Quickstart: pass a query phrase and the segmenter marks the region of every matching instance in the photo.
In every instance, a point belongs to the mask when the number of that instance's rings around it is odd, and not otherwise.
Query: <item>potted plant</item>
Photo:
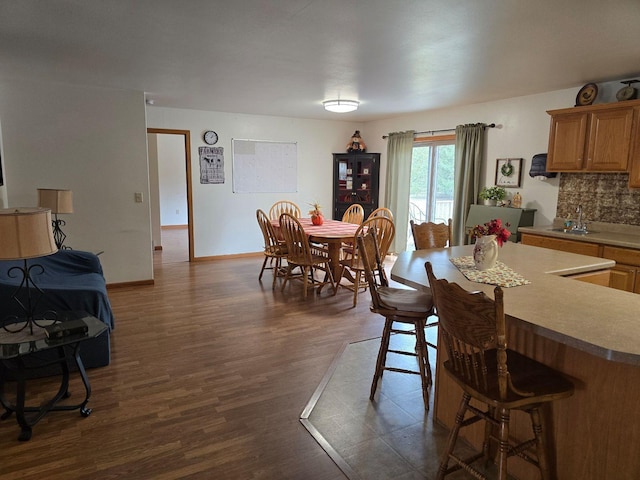
[[[489,187],[484,186],[479,195],[480,199],[484,200],[485,204],[490,205],[496,205],[498,201],[503,200],[506,196],[506,189],[497,186]]]

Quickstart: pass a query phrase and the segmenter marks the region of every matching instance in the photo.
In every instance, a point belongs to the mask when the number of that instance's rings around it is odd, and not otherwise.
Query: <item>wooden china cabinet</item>
[[[341,220],[344,213],[352,204],[359,203],[365,210],[365,220],[378,206],[380,153],[334,153],[333,158],[334,163],[333,204],[333,219]]]

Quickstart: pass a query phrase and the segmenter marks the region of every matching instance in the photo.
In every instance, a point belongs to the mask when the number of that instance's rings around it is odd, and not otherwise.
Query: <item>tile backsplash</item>
[[[583,220],[590,222],[601,222],[634,225],[640,225],[640,189],[628,189],[628,173],[561,173],[556,217],[576,219],[576,206],[582,205],[583,211]]]

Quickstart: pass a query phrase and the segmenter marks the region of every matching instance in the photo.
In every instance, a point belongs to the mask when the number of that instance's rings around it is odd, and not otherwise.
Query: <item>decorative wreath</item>
[[[501,171],[502,175],[507,176],[505,177],[511,176],[514,170],[513,166],[509,161],[501,166]]]

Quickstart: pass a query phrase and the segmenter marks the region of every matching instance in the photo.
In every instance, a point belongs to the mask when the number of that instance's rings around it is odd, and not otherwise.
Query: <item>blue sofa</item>
[[[106,366],[110,363],[110,332],[114,327],[114,318],[107,292],[101,264],[97,255],[89,252],[73,250],[61,250],[52,255],[28,260],[28,265],[41,264],[44,270],[40,275],[38,268],[32,271],[33,279],[37,286],[44,291],[44,295],[37,302],[36,313],[47,311],[84,311],[103,321],[109,328],[104,334],[83,343],[80,352],[83,363],[86,368]],[[23,316],[18,304],[11,298],[21,280],[14,275],[9,277],[9,269],[14,266],[23,267],[25,262],[20,261],[0,261],[0,320],[12,315]]]

